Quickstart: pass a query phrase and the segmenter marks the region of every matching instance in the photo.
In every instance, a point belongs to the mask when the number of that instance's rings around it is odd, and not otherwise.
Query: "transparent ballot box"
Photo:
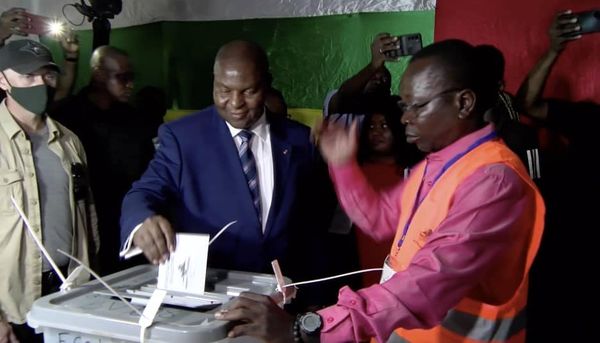
[[[100,283],[95,280],[68,291],[51,294],[36,300],[27,316],[27,323],[39,332],[43,332],[45,343],[85,343],[140,342],[140,334],[139,315],[111,293]],[[147,329],[145,335],[145,342],[155,343],[246,342],[258,342],[248,337],[232,339],[225,339],[231,323],[214,319],[214,314],[241,292],[250,291],[266,295],[275,294],[277,287],[275,276],[271,275],[213,269],[208,268],[206,278],[206,286],[204,295],[193,295],[169,292],[165,298],[152,326]],[[141,265],[102,278],[141,312],[156,286],[158,268],[151,265]]]

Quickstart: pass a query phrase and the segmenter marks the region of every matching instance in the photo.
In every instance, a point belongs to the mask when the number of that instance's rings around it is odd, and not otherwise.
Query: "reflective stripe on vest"
[[[487,293],[493,285],[495,273],[490,273],[488,278],[481,280],[481,289],[478,284],[474,290],[481,292],[472,297],[468,293],[439,325],[431,329],[420,329],[408,330],[400,328],[396,330],[396,335],[404,340],[395,342],[427,343],[434,342],[479,342],[484,341],[505,342],[524,342],[525,314],[524,308],[527,298],[527,275],[541,239],[545,209],[542,198],[519,159],[499,139],[485,143],[464,156],[444,174],[438,183],[430,190],[417,210],[411,222],[403,244],[398,245],[416,195],[424,175],[424,164],[417,166],[406,181],[401,201],[401,213],[396,236],[390,254],[390,265],[397,272],[401,272],[408,268],[415,254],[425,245],[430,234],[437,229],[446,216],[451,206],[454,193],[463,181],[479,168],[493,164],[503,164],[515,171],[535,194],[535,203],[530,212],[526,210],[523,220],[531,227],[525,227],[520,237],[522,244],[515,243],[512,248],[514,253],[507,253],[503,258],[511,265],[518,262],[511,258],[518,256],[525,258],[522,273],[509,276],[520,282],[511,299],[500,305],[492,305],[484,300],[489,296],[494,300],[494,293]],[[497,272],[502,272],[503,267],[495,267]]]
[[[464,337],[467,337],[474,340],[487,341],[505,341],[525,328],[526,324],[526,310],[521,310],[516,317],[508,318],[503,318],[496,320],[490,320],[471,314],[456,310],[451,310],[441,324],[442,327]]]
[[[451,310],[440,326],[461,336],[474,340],[487,342],[494,341],[507,341],[526,327],[526,311],[522,309],[516,317],[500,319],[495,321],[483,318],[470,314],[456,310]],[[389,343],[416,343],[399,336],[395,331],[386,342]]]

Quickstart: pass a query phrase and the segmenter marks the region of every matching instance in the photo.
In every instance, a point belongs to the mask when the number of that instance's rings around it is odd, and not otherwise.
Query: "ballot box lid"
[[[53,334],[65,334],[78,333],[128,341],[138,341],[140,332],[139,315],[116,297],[111,296],[100,282],[95,280],[71,290],[51,294],[36,300],[27,316],[28,324],[39,331],[52,330]],[[222,270],[208,268],[206,280],[206,295],[214,299],[222,299],[215,305],[191,308],[167,305],[161,306],[152,326],[146,330],[147,342],[213,342],[225,338],[230,327],[228,322],[215,320],[214,313],[226,305],[228,301],[243,291],[250,291],[261,294],[268,295],[275,293],[277,285],[274,275]],[[158,268],[151,265],[140,265],[102,278],[124,296],[134,294],[138,290],[151,290],[156,281]],[[142,312],[144,305],[133,305]]]

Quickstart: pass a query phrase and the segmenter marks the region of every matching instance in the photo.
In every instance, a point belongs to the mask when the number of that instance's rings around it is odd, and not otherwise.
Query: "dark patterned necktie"
[[[253,137],[253,133],[251,131],[243,130],[238,133],[238,136],[243,140],[239,148],[239,156],[251,195],[252,199],[259,221],[262,222],[261,204],[257,173],[256,162],[250,147],[251,141]]]

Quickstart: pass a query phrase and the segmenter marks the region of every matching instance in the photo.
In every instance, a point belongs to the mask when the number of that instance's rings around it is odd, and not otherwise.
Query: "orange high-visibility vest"
[[[440,325],[430,329],[407,330],[400,328],[395,331],[389,342],[433,343],[438,342],[525,342],[525,307],[527,300],[528,273],[539,246],[543,230],[545,209],[543,199],[518,157],[507,148],[504,143],[497,139],[483,143],[462,157],[443,174],[425,197],[416,211],[400,248],[398,244],[414,205],[418,190],[424,175],[424,163],[416,167],[408,179],[402,196],[400,217],[397,231],[390,255],[390,266],[397,272],[406,269],[417,252],[426,242],[428,236],[437,229],[442,220],[446,217],[453,201],[453,196],[458,186],[477,169],[487,165],[501,163],[513,169],[535,194],[535,205],[531,211],[524,214],[524,225],[520,236],[515,238],[515,243],[495,268],[454,308],[450,310]],[[494,293],[502,285],[519,285],[510,300],[497,306],[494,301]],[[523,270],[515,274],[514,270]]]

